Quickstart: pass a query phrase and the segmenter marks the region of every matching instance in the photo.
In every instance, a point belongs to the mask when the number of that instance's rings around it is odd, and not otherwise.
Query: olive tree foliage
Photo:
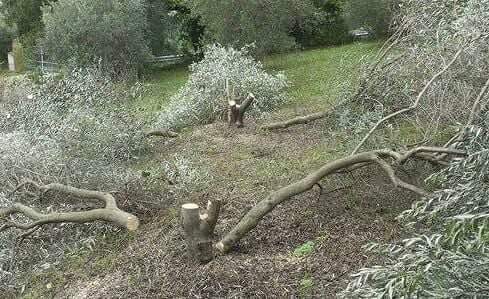
[[[190,66],[191,74],[186,84],[171,98],[169,103],[164,110],[160,112],[157,122],[157,127],[169,129],[179,129],[186,126],[209,123],[224,115],[228,108],[226,83],[231,93],[238,97],[246,97],[250,92],[256,96],[251,112],[257,115],[271,111],[286,100],[285,90],[288,84],[284,75],[280,73],[276,75],[268,74],[263,68],[262,64],[251,57],[248,53],[248,48],[243,48],[239,50],[218,45],[212,45],[205,49],[203,60]]]
[[[119,199],[124,198],[123,206],[131,210],[140,208],[137,200],[150,200],[140,187],[142,183],[139,173],[127,167],[149,148],[142,131],[144,125],[132,116],[126,105],[140,93],[140,85],[124,88],[113,83],[98,70],[85,70],[77,69],[62,77],[47,76],[37,85],[25,77],[8,77],[0,102],[0,209],[11,207],[16,202],[32,207],[42,213],[90,210],[100,205],[75,199],[77,198],[54,192],[39,194],[31,186],[17,187],[28,180],[41,184],[58,183],[85,189],[116,192],[114,196]],[[83,247],[86,240],[92,240],[95,235],[114,229],[102,224],[82,225],[61,224],[40,227],[20,246],[23,239],[17,237],[19,232],[15,229],[3,229],[3,225],[13,221],[20,223],[28,223],[28,219],[20,215],[0,217],[0,289],[8,289],[18,285],[27,271],[34,271],[55,265],[66,250]],[[33,254],[32,245],[39,249]]]
[[[441,135],[447,128],[456,129],[468,119],[473,104],[486,80],[489,67],[487,47],[489,30],[487,19],[489,11],[486,1],[421,1],[402,0],[399,5],[393,23],[396,27],[396,31],[379,55],[379,62],[374,69],[367,69],[361,84],[358,98],[369,111],[376,110],[386,115],[414,104],[418,94],[435,74],[440,71],[461,51],[454,63],[426,90],[417,107],[412,113],[401,117],[410,122],[422,133],[424,140],[429,140]]]
[[[145,1],[139,0],[109,0],[105,1],[89,0],[60,0],[44,8],[43,20],[45,27],[44,39],[42,43],[50,59],[65,65],[80,67],[91,66],[100,62],[104,70],[112,75],[118,75],[122,73],[136,70],[140,68],[149,54],[148,42],[145,36],[147,25]]]
[[[304,17],[313,11],[313,7],[310,1],[282,0],[188,0],[186,3],[194,15],[200,18],[201,24],[205,26],[205,39],[210,43],[215,42],[236,48],[240,48],[251,43],[255,43],[256,47],[255,52],[259,55],[275,52],[283,52],[295,46],[295,40],[289,33]]]
[[[362,269],[354,275],[342,296],[350,298],[483,298],[489,295],[489,213],[487,179],[488,175],[489,129],[487,104],[489,100],[487,71],[489,66],[487,48],[489,1],[404,1],[398,25],[407,24],[396,42],[403,56],[391,58],[374,76],[375,82],[386,82],[384,94],[378,93],[379,89],[369,84],[364,86],[363,100],[380,100],[389,109],[409,102],[410,90],[420,85],[425,75],[420,71],[424,67],[431,71],[450,60],[456,51],[463,50],[454,67],[441,77],[424,96],[421,108],[415,116],[421,122],[435,123],[439,126],[456,125],[458,121],[460,130],[451,146],[468,151],[469,156],[430,177],[427,182],[437,190],[412,206],[398,217],[405,227],[410,236],[403,241],[391,244],[369,244],[366,248],[385,257],[384,264]],[[403,95],[398,98],[391,98],[395,95]],[[460,123],[467,124],[460,128]]]
[[[371,251],[382,255],[386,259],[383,265],[364,268],[352,276],[352,280],[342,295],[349,298],[467,298],[486,297],[489,293],[489,227],[489,213],[487,179],[489,172],[489,135],[487,124],[482,127],[472,127],[463,143],[458,146],[469,151],[469,157],[432,176],[429,180],[434,184],[442,183],[438,190],[431,195],[414,204],[412,208],[402,213],[398,218],[406,224],[407,229],[425,227],[412,232],[412,236],[395,244],[369,244],[366,248]]]

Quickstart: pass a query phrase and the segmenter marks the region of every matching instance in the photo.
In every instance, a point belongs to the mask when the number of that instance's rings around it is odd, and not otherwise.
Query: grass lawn
[[[322,109],[338,100],[344,92],[350,91],[356,86],[358,77],[362,64],[374,55],[379,48],[378,42],[369,42],[367,43],[356,43],[339,47],[334,47],[270,56],[265,60],[265,64],[268,69],[276,71],[283,71],[287,76],[291,84],[289,91],[290,98],[289,107],[302,107],[306,106],[313,111]]]

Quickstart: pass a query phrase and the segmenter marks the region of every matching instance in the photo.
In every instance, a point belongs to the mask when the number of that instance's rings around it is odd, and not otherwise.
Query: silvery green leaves
[[[127,91],[125,86],[115,84],[97,69],[76,69],[62,76],[43,76],[38,84],[25,77],[16,78],[6,85],[0,104],[0,116],[9,116],[0,118],[0,207],[10,206],[14,202],[20,202],[34,207],[41,212],[84,210],[87,206],[69,198],[52,193],[39,199],[38,195],[29,188],[12,192],[25,178],[44,183],[61,183],[94,190],[123,191],[131,192],[127,187],[128,183],[138,183],[140,177],[138,173],[127,166],[147,148],[142,129],[143,124],[132,117],[127,104],[141,92],[141,86],[136,86]],[[99,224],[88,226],[65,225],[45,227],[42,239],[26,240],[25,245],[34,245],[41,249],[32,254],[32,246],[21,247],[16,254],[15,271],[0,271],[0,287],[14,284],[28,271],[32,271],[48,261],[54,265],[67,248],[77,248],[85,246],[80,240],[111,229]],[[0,269],[12,268],[10,258],[16,235],[14,231],[0,233]]]
[[[449,126],[465,130],[452,146],[468,151],[469,156],[462,160],[455,160],[445,169],[431,176],[427,182],[435,191],[429,196],[415,203],[398,217],[406,227],[409,237],[394,244],[375,244],[366,248],[383,255],[387,259],[382,266],[371,266],[356,273],[342,296],[350,298],[454,298],[484,298],[489,296],[489,250],[489,129],[487,105],[488,95],[483,93],[489,67],[487,50],[489,2],[472,0],[460,1],[425,1],[403,0],[400,9],[401,15],[399,20],[407,22],[407,27],[398,41],[399,50],[405,53],[397,59],[390,58],[379,74],[369,78],[372,82],[366,96],[379,100],[387,107],[395,107],[399,102],[410,103],[412,95],[427,78],[421,79],[420,74],[430,74],[436,72],[460,47],[464,50],[455,67],[445,74],[425,95],[423,100],[425,108],[421,108],[415,120],[425,129],[425,136],[436,135],[428,132],[439,127],[444,134]],[[480,99],[481,112],[473,116],[471,109]],[[467,125],[469,116],[475,120]]]
[[[206,48],[203,60],[190,66],[191,75],[185,86],[180,89],[178,93],[171,98],[169,104],[160,114],[156,126],[160,128],[178,129],[186,126],[209,123],[214,121],[223,115],[227,108],[226,91],[226,80],[229,84],[230,92],[238,97],[245,97],[249,93],[253,93],[256,99],[250,112],[255,116],[271,111],[286,101],[285,89],[288,85],[284,74],[271,75],[267,73],[260,62],[255,61],[248,53],[246,48],[239,50],[223,47],[219,45],[213,45]]]
[[[412,208],[402,213],[398,218],[408,225],[410,229],[414,227],[418,228],[417,234],[396,244],[372,244],[365,248],[383,255],[387,262],[382,266],[375,266],[360,270],[352,279],[342,296],[349,298],[373,298],[422,298],[483,297],[489,294],[487,289],[489,268],[489,190],[488,186],[489,164],[489,135],[487,128],[473,127],[468,129],[465,140],[456,146],[470,151],[467,159],[456,162],[429,179],[440,183],[438,190],[428,197],[413,204]]]

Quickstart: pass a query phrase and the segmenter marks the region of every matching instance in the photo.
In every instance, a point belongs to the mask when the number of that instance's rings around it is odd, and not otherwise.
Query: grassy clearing
[[[134,103],[134,109],[143,117],[152,116],[162,109],[168,101],[185,83],[188,77],[188,68],[185,66],[177,66],[179,67],[161,69],[150,73],[144,83],[146,92],[144,97]]]

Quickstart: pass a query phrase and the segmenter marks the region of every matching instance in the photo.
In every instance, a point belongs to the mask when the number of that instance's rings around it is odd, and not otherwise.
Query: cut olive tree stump
[[[221,201],[217,200],[215,201],[209,201],[205,213],[201,215],[199,205],[192,203],[184,204],[181,208],[181,222],[187,245],[187,252],[189,260],[196,263],[206,263],[210,261],[214,258],[213,245],[212,238],[219,214],[221,205]]]
[[[405,152],[397,152],[390,150],[376,150],[352,155],[329,162],[317,170],[310,173],[302,179],[273,192],[266,198],[250,209],[241,219],[214,247],[220,252],[225,254],[238,242],[259,224],[263,218],[279,205],[295,196],[311,189],[327,176],[344,171],[350,171],[370,165],[376,165],[382,169],[389,178],[395,187],[404,189],[415,193],[421,196],[427,196],[428,192],[404,181],[397,176],[395,169],[403,165],[410,159],[419,159],[431,162],[436,161],[435,155],[443,153],[448,155],[465,156],[466,152],[454,149],[435,147],[419,147]],[[200,214],[198,204],[187,204],[182,206],[182,223],[186,238],[189,257],[202,263],[210,261],[213,257],[212,235],[219,215],[220,201],[208,203],[207,211],[204,215]]]
[[[229,105],[228,110],[228,122],[229,126],[233,126],[234,125],[239,128],[244,126],[244,120],[245,114],[248,109],[255,99],[255,96],[251,93],[249,93],[247,97],[240,103],[242,104],[237,104],[236,100],[230,100],[228,101]]]

